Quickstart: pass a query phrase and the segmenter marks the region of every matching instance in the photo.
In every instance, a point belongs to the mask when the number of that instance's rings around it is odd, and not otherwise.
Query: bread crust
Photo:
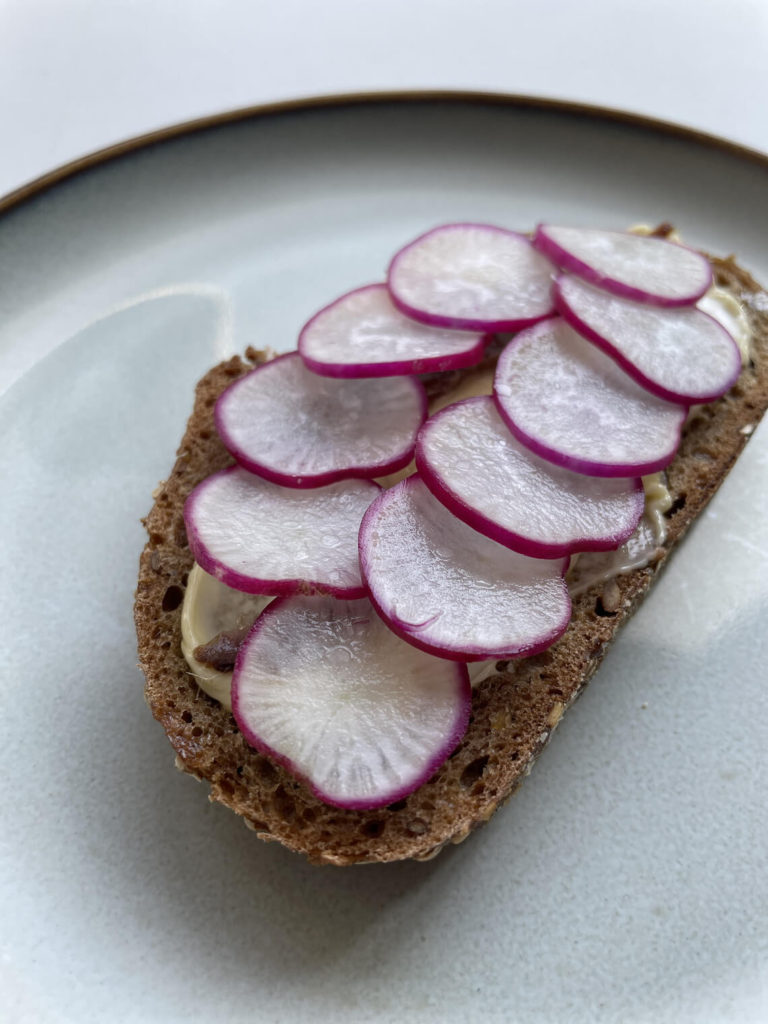
[[[262,839],[278,841],[316,863],[340,865],[431,858],[449,842],[457,843],[490,818],[527,775],[567,709],[582,692],[623,623],[633,614],[683,536],[723,481],[768,405],[768,294],[732,259],[711,258],[717,284],[729,290],[743,305],[753,331],[752,359],[729,394],[701,410],[685,430],[680,448],[666,472],[673,503],[668,518],[667,537],[654,564],[590,588],[574,600],[572,621],[563,637],[546,652],[531,658],[497,665],[498,672],[474,689],[471,723],[460,746],[427,783],[410,796],[386,808],[367,811],[344,810],[321,803],[303,783],[247,745],[230,713],[200,690],[181,653],[181,606],[188,574],[193,564],[183,520],[183,502],[196,483],[232,462],[213,427],[213,406],[223,389],[265,357],[249,348],[245,360],[237,356],[209,371],[197,386],[194,408],[170,476],[157,490],[155,503],[145,521],[149,539],[141,555],[135,610],[140,665],[146,677],[145,699],[177,752],[176,766],[210,785],[210,798],[230,806]]]

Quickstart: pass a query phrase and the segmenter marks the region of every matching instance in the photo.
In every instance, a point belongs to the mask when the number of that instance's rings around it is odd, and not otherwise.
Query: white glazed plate
[[[478,220],[529,230],[539,220],[605,226],[672,220],[692,245],[736,257],[766,283],[767,159],[672,128],[576,107],[503,98],[448,95],[331,101],[254,111],[123,148],[5,202],[0,220],[0,619],[3,641],[2,999],[9,1022],[195,1021],[644,1022],[764,1022],[768,949],[768,810],[765,799],[768,576],[768,432],[758,428],[742,458],[512,803],[486,828],[428,864],[315,869],[281,848],[262,844],[227,810],[207,803],[205,789],[174,770],[172,750],[144,704],[132,623],[132,599],[145,515],[156,483],[168,473],[191,406],[194,383],[211,364],[249,344],[291,349],[301,324],[332,297],[382,276],[389,257],[403,242],[443,220]]]

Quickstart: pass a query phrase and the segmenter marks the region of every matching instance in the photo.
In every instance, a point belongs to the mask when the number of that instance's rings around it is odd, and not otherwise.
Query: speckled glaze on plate
[[[61,170],[0,203],[0,538],[0,596],[6,701],[2,720],[4,957],[0,974],[9,1021],[283,1020],[552,1022],[757,1022],[765,1019],[767,809],[764,797],[768,586],[768,435],[762,427],[512,804],[466,843],[431,862],[343,870],[315,869],[280,848],[262,844],[172,767],[168,744],[143,703],[131,616],[132,594],[152,488],[169,471],[198,379],[207,367],[248,344],[290,350],[307,318],[337,294],[382,277],[392,253],[419,232],[444,221],[487,221],[526,231],[539,220],[609,227],[672,220],[692,245],[736,257],[766,284],[765,236],[768,158],[672,126],[577,106],[503,96],[428,94],[330,99],[239,112],[130,142]]]

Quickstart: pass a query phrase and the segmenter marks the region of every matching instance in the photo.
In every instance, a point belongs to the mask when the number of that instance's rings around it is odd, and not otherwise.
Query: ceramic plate
[[[538,220],[612,226],[671,220],[693,245],[737,257],[768,282],[766,159],[678,129],[578,108],[500,98],[447,95],[330,101],[248,112],[119,147],[6,201],[0,223],[0,519],[3,676],[2,991],[8,1021],[176,1021],[531,1022],[754,1022],[766,1020],[768,810],[765,798],[768,577],[768,432],[758,429],[741,460],[510,806],[464,844],[425,864],[318,870],[277,846],[262,845],[228,810],[207,803],[205,789],[174,770],[172,750],[143,702],[132,623],[133,585],[153,488],[169,472],[191,405],[193,384],[208,366],[249,344],[292,349],[301,323],[334,295],[381,277],[392,251],[426,227],[447,220],[491,221],[527,230]]]

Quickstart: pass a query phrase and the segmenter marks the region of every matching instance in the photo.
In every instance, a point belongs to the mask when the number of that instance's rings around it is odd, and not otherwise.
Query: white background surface
[[[761,0],[539,0],[386,0],[271,0],[0,0],[0,140],[0,195],[65,161],[124,138],[181,120],[238,106],[328,92],[401,88],[473,88],[527,93],[614,106],[677,121],[768,151],[768,3]]]

